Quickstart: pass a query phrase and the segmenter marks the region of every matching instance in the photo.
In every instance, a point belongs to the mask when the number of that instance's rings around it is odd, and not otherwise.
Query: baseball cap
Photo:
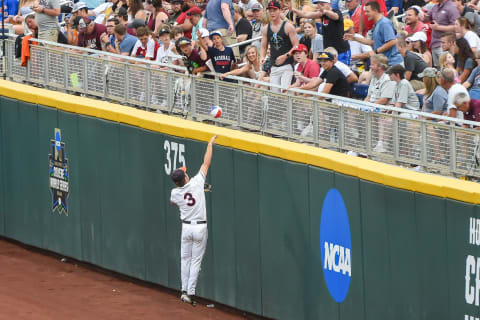
[[[258,3],[256,3],[252,5],[251,8],[252,11],[258,11],[263,9],[264,8],[262,4]]]
[[[84,8],[88,8],[85,2],[78,2],[74,4],[72,9],[71,13],[74,13],[79,12],[77,11]]]
[[[208,30],[204,28],[200,28],[199,30],[201,33],[201,38],[207,37],[209,36],[209,32]]]
[[[385,72],[386,74],[391,75],[389,74],[399,73],[403,74],[405,71],[404,67],[401,65],[399,63],[388,68]]]
[[[191,44],[191,40],[190,39],[185,37],[182,37],[178,39],[176,45],[178,46],[187,45]]]
[[[437,76],[437,69],[432,67],[428,67],[424,69],[423,72],[422,72],[416,75],[420,78],[427,77],[433,78]]]
[[[135,19],[130,23],[128,24],[128,28],[133,29],[141,27],[144,27],[145,25],[145,24],[144,20],[140,19]]]
[[[331,53],[327,52],[321,52],[317,59],[320,60],[334,60],[334,57]]]
[[[87,28],[90,24],[94,22],[95,21],[89,18],[91,17],[80,17],[79,21],[78,19],[78,23],[79,31],[82,32],[86,32]]]
[[[281,6],[279,2],[274,0],[268,3],[267,9],[271,9],[272,8],[277,9],[281,9]]]
[[[407,38],[407,40],[412,42],[419,41],[425,42],[427,41],[427,37],[425,33],[423,32],[416,32],[411,36]]]
[[[308,48],[303,44],[299,44],[295,46],[293,50],[293,53],[298,52],[304,52],[308,54]]]
[[[183,181],[185,177],[185,174],[187,170],[186,166],[179,168],[173,171],[171,175],[171,178],[174,183],[177,183]]]
[[[201,9],[196,6],[195,6],[191,8],[185,13],[189,16],[194,15],[201,15],[202,13]]]
[[[331,3],[331,1],[329,0],[313,0],[312,2],[313,4],[322,3]]]
[[[346,31],[352,28],[353,26],[354,28],[354,22],[350,19],[344,19],[344,31]]]
[[[172,4],[183,4],[183,0],[172,0],[171,3]]]
[[[218,31],[213,31],[215,32],[211,32],[209,35],[210,39],[214,38],[212,37],[216,35],[222,37],[223,37],[221,33]]]
[[[158,35],[161,35],[166,33],[170,33],[170,30],[167,28],[163,28],[159,30]]]

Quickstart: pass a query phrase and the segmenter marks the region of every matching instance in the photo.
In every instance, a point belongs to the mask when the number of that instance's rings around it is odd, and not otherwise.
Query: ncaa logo
[[[327,194],[323,202],[320,227],[320,243],[323,272],[326,283],[329,291],[334,300],[339,303],[343,301],[347,296],[351,280],[352,272],[351,247],[351,239],[348,215],[343,199],[340,193],[336,188],[331,188]]]

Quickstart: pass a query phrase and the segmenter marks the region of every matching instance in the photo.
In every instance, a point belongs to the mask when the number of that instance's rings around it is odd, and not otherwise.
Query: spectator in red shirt
[[[160,46],[159,43],[150,36],[150,33],[147,27],[138,27],[137,30],[137,37],[138,39],[132,51],[131,56],[139,58],[144,58],[150,60],[156,60],[157,53]]]
[[[354,32],[357,33],[359,32],[360,20],[362,15],[362,9],[360,5],[359,4],[359,0],[346,0],[345,5],[348,10],[348,15],[350,18],[354,23]]]
[[[180,14],[176,20],[176,26],[179,26],[184,32],[184,36],[190,39],[191,39],[192,35],[192,31],[193,25],[188,17],[187,14],[190,13],[190,14],[201,12],[201,11],[195,4],[194,0],[185,0],[182,6],[182,8],[183,12]]]
[[[195,75],[208,70],[208,66],[204,63],[207,62],[200,57],[200,52],[193,48],[191,40],[185,37],[182,37],[176,41],[176,45],[180,50],[183,56],[182,63],[187,69],[190,74],[195,74]]]
[[[424,31],[426,32],[425,24],[421,21],[420,20],[419,14],[421,13],[421,8],[417,6],[414,6],[407,9],[406,14],[405,20],[406,26],[404,29],[408,34],[408,35],[412,35],[417,32]]]
[[[79,20],[79,26],[78,24],[79,29],[78,46],[91,49],[102,50],[102,46],[101,37],[107,34],[106,28],[104,25],[95,23],[94,21],[88,17],[84,17]]]
[[[320,68],[319,64],[312,60],[308,58],[308,48],[303,44],[299,44],[291,50],[291,54],[293,55],[294,59],[298,64],[298,66],[294,73],[296,79],[295,83],[290,86],[290,88],[298,88],[302,89],[303,85],[307,84],[314,78],[318,77],[320,72]]]
[[[463,92],[459,92],[454,96],[453,101],[458,110],[463,112],[464,120],[468,120],[473,121],[480,122],[480,100],[472,99],[467,94]],[[476,126],[475,129],[480,130],[480,126]],[[464,127],[468,127],[466,124]]]
[[[371,0],[361,0],[361,16],[360,20],[359,33],[360,33],[365,37],[368,31],[372,29],[375,23],[376,22],[372,20],[368,20],[364,9],[365,5]],[[380,13],[381,11],[385,17],[387,13],[387,11],[385,1],[386,0],[376,0],[380,7]]]

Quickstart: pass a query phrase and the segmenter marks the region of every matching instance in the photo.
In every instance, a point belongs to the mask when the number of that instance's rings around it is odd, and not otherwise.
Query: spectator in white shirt
[[[457,19],[455,24],[456,28],[456,29],[457,38],[462,38],[462,37],[466,39],[472,50],[474,52],[480,48],[480,39],[478,35],[474,32],[472,31],[473,25],[467,18],[463,17]]]
[[[374,49],[369,45],[363,44],[363,43],[351,40],[348,41],[350,45],[351,55],[351,65],[354,70],[359,65],[365,64],[366,60],[370,58],[370,53]],[[344,19],[344,30],[345,34],[349,34],[354,35],[359,38],[363,38],[363,36],[359,34],[355,34],[354,28],[355,28],[353,20],[348,19]]]

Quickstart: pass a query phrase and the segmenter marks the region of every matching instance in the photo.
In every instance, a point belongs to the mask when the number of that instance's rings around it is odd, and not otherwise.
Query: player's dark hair
[[[378,2],[374,1],[371,1],[367,2],[366,6],[370,6],[372,10],[375,10],[376,12],[380,12],[380,4],[379,6]]]

